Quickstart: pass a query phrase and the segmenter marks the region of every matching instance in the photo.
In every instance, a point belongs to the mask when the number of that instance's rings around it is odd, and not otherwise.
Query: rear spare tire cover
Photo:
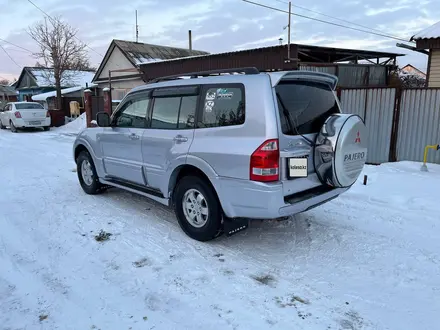
[[[348,187],[355,183],[363,169],[367,158],[368,132],[363,120],[359,116],[351,114],[334,114],[327,119],[317,136],[315,144],[314,157],[314,164],[315,170],[321,182],[330,186],[338,188]]]

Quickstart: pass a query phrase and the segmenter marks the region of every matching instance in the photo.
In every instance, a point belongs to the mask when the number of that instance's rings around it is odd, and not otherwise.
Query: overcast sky
[[[90,46],[89,52],[91,63],[97,67],[112,39],[135,40],[135,10],[138,10],[139,38],[141,42],[180,47],[188,47],[187,37],[189,28],[193,31],[193,48],[213,53],[272,45],[277,45],[280,37],[287,41],[287,31],[283,29],[287,24],[287,15],[238,0],[168,0],[164,1],[146,0],[118,1],[100,0],[31,0],[50,15],[60,15],[79,31],[77,37]],[[414,34],[440,20],[440,0],[394,0],[390,1],[378,0],[295,0],[293,4],[369,27],[407,40]],[[410,63],[426,72],[427,56],[402,49],[395,46],[398,41],[321,23],[298,17],[292,17],[292,43],[348,48],[378,50],[409,54],[398,61],[401,66]],[[44,18],[43,14],[27,0],[0,0],[0,38],[32,51],[38,49],[26,31],[27,27]],[[0,79],[18,77],[22,67],[35,65],[36,59],[28,52],[0,41],[0,43],[17,63],[18,67],[0,48]],[[289,8],[285,0],[253,0],[257,2],[282,9]],[[293,7],[295,13],[301,14],[346,25],[345,23]]]

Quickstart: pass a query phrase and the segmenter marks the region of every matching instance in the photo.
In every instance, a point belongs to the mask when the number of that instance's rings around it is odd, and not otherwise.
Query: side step
[[[224,221],[223,225],[224,229],[224,233],[228,236],[231,236],[239,232],[246,230],[249,226],[249,219],[243,218],[230,218],[224,217]]]
[[[169,206],[169,198],[163,198],[163,195],[162,195],[156,191],[134,184],[112,179],[98,179],[103,184],[118,188],[138,194],[146,197],[156,201],[164,205]]]

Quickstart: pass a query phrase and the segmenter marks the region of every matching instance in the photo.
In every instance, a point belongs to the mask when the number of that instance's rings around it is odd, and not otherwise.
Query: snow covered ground
[[[430,173],[419,172],[420,164],[405,162],[365,168],[369,185],[363,186],[360,181],[346,194],[328,204],[284,222],[253,221],[250,229],[230,238],[223,237],[210,243],[201,243],[189,239],[179,228],[172,211],[142,197],[113,189],[100,196],[89,196],[83,193],[78,183],[71,154],[74,127],[46,132],[32,132],[13,134],[8,130],[0,133],[0,329],[100,329],[104,330],[139,329],[325,329],[438,329],[440,282],[440,166],[429,165]],[[108,241],[98,242],[94,239],[101,229],[113,234]]]

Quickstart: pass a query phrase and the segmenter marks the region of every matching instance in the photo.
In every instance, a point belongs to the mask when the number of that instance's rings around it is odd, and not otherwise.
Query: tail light
[[[261,145],[257,148],[251,156],[250,163],[250,180],[254,181],[265,182],[271,182],[279,180],[279,159],[280,155],[278,145],[278,139],[272,139],[266,141]]]
[[[46,117],[49,118],[50,116],[50,114],[48,110],[46,113]]]
[[[17,110],[14,114],[16,118],[22,118],[21,113],[18,111]]]

